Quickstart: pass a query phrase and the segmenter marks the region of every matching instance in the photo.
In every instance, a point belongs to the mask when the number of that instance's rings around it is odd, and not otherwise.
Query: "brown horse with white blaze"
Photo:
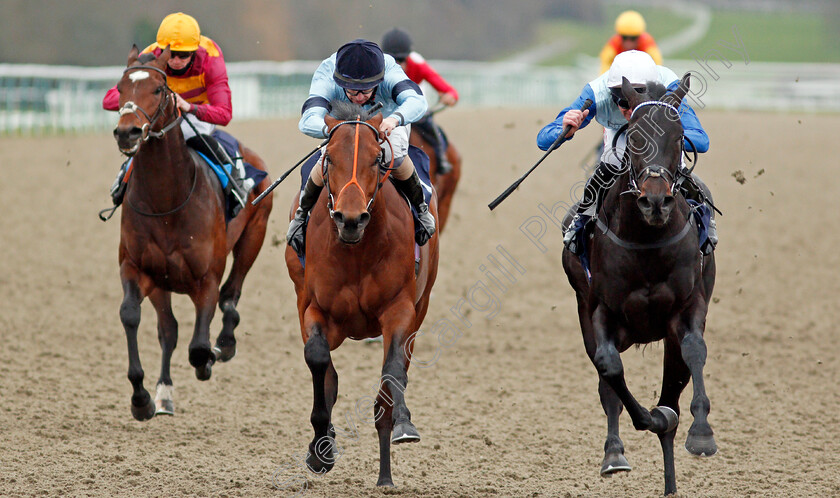
[[[239,314],[236,309],[244,279],[261,249],[272,204],[271,196],[257,206],[248,205],[226,225],[224,211],[224,195],[219,181],[187,146],[179,124],[181,119],[173,92],[167,85],[165,69],[170,53],[168,47],[156,60],[152,55],[138,61],[138,50],[135,45],[129,53],[127,68],[118,84],[120,115],[114,134],[120,151],[134,157],[121,218],[119,254],[120,274],[124,296],[120,312],[128,343],[129,361],[128,377],[133,387],[130,410],[137,420],[148,420],[156,414],[173,414],[170,360],[177,341],[178,327],[171,306],[171,293],[188,294],[196,308],[196,323],[189,349],[189,360],[200,380],[209,380],[214,362],[231,360],[237,350],[234,329],[239,324]],[[159,341],[162,349],[161,371],[154,404],[143,385],[144,374],[140,361],[137,342],[141,302],[148,296],[157,313]],[[209,340],[209,328],[217,303],[223,314],[223,327],[212,349]],[[265,163],[252,151],[240,145],[245,161],[265,171]],[[220,287],[228,254],[233,251],[233,265],[225,284]],[[270,184],[267,177],[254,190],[262,191]]]
[[[335,462],[335,433],[330,421],[332,409],[337,397],[338,377],[329,354],[348,338],[359,340],[383,335],[384,354],[380,387],[374,408],[380,451],[379,486],[393,486],[390,464],[390,444],[419,441],[420,437],[410,418],[404,395],[415,334],[424,319],[437,272],[438,256],[438,236],[434,236],[421,248],[419,269],[415,272],[414,224],[408,205],[383,172],[385,164],[378,131],[383,115],[370,116],[361,106],[333,101],[331,114],[325,118],[331,136],[316,167],[322,167],[326,187],[310,215],[306,237],[305,270],[293,248],[287,247],[285,256],[290,276],[295,286],[305,359],[313,378],[314,399],[311,421],[315,434],[309,448],[307,464],[315,473],[330,471]],[[436,216],[436,203],[433,195],[429,210]],[[291,216],[297,207],[294,201]]]

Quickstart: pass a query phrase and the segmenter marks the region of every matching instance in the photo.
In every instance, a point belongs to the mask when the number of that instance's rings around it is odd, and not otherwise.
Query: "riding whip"
[[[562,132],[546,152],[528,171],[488,205],[488,206],[491,211],[509,196],[527,177],[532,172],[533,172],[546,157],[566,141],[567,135],[573,126],[567,125],[562,131]],[[585,111],[594,103],[588,98],[584,103],[580,110]]]

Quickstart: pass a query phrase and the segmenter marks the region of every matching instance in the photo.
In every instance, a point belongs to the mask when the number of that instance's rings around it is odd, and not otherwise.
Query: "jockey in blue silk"
[[[392,174],[396,188],[405,195],[417,212],[421,223],[430,238],[435,231],[435,221],[424,199],[422,185],[413,163],[407,154],[410,134],[410,124],[422,118],[427,110],[428,105],[419,86],[410,80],[391,56],[385,56],[377,44],[367,40],[357,39],[342,46],[337,52],[321,63],[313,75],[308,99],[304,102],[299,127],[300,131],[314,138],[323,139],[329,135],[324,118],[332,101],[341,100],[365,106],[381,103],[383,118],[379,130],[388,136],[391,146],[386,141],[382,144],[386,162],[390,162],[392,149],[395,169]],[[287,242],[298,254],[302,253],[304,237],[303,227],[310,211],[319,197],[324,184],[321,169],[314,167],[300,196],[299,206],[287,232]]]
[[[593,118],[604,127],[604,150],[597,168],[588,181],[573,221],[564,237],[564,245],[575,254],[580,254],[582,246],[579,236],[583,234],[583,229],[595,214],[597,199],[607,191],[624,168],[621,162],[626,141],[624,132],[617,140],[615,154],[612,150],[613,139],[620,128],[627,123],[632,110],[621,92],[622,77],[626,77],[636,90],[643,93],[647,82],[658,82],[672,92],[679,84],[679,79],[675,73],[666,67],[657,65],[646,52],[632,50],[618,54],[607,72],[585,85],[580,95],[572,104],[561,111],[556,118],[537,133],[537,145],[542,150],[548,150],[567,124],[571,126],[569,138],[579,129],[587,126]],[[684,99],[679,108],[680,119],[685,137],[685,151],[703,153],[709,150],[709,139],[694,111]],[[717,242],[715,223],[713,218],[708,228],[709,244],[702,249],[706,252],[712,251]],[[588,98],[594,103],[587,111],[579,111]],[[690,190],[684,193],[688,199],[698,195],[698,201],[702,202],[697,192]],[[695,183],[705,186],[696,175],[691,175]],[[681,160],[680,168],[686,170]]]

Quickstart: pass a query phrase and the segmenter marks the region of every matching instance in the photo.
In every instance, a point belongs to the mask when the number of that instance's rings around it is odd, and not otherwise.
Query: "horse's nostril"
[[[336,223],[344,224],[344,216],[341,211],[336,211],[333,213],[333,217]]]
[[[641,210],[646,211],[651,210],[652,206],[650,201],[647,197],[643,196],[637,199],[637,204]]]
[[[674,197],[672,196],[666,196],[663,201],[663,210],[667,210],[670,211],[674,207],[676,202]]]
[[[136,139],[140,138],[142,135],[142,129],[136,126],[131,128],[129,132],[129,138],[133,140]]]
[[[371,216],[369,213],[365,212],[360,215],[359,220],[359,228],[363,228],[367,225],[370,220]]]

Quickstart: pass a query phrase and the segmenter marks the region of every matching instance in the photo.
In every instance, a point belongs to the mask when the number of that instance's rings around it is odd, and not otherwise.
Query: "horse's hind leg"
[[[268,197],[259,204],[233,249],[233,264],[229,275],[221,289],[220,294],[219,307],[223,314],[222,320],[223,326],[215,344],[214,351],[219,360],[223,362],[231,360],[236,355],[236,342],[234,330],[239,325],[240,317],[236,307],[240,298],[244,280],[255,261],[263,244],[266,231],[267,221],[271,206],[272,197]]]
[[[624,454],[624,448],[623,443],[619,436],[619,419],[623,409],[622,403],[613,390],[603,378],[599,378],[599,394],[601,403],[607,418],[608,432],[604,447],[604,457],[600,472],[602,476],[608,477],[617,472],[633,470],[632,469]]]
[[[133,388],[133,394],[131,400],[131,411],[134,418],[140,421],[151,419],[155,413],[155,407],[148,392],[143,386],[144,374],[140,360],[137,339],[137,333],[141,317],[140,305],[143,298],[138,282],[139,278],[135,273],[132,278],[126,275],[129,271],[125,267],[121,268],[124,297],[120,309],[120,318],[125,330],[127,340],[129,360],[128,378]]]
[[[155,397],[156,415],[174,415],[173,391],[173,384],[170,373],[171,356],[176,346],[178,333],[178,325],[171,308],[171,293],[156,288],[150,293],[149,298],[156,310],[158,322],[158,337],[162,353],[160,377],[157,384]]]
[[[219,297],[218,281],[211,273],[204,277],[200,288],[195,293],[190,295],[196,309],[196,319],[194,333],[188,349],[190,363],[195,369],[196,377],[200,380],[208,380],[212,373],[212,366],[216,360],[215,355],[211,350],[209,338],[209,327],[215,312]]]
[[[304,348],[305,360],[312,374],[314,395],[312,412],[310,418],[315,434],[309,448],[306,460],[307,465],[312,472],[319,474],[323,474],[330,471],[333,467],[335,462],[335,434],[330,423],[330,412],[337,393],[337,376],[332,365],[329,345],[319,324],[310,327],[310,334]]]

